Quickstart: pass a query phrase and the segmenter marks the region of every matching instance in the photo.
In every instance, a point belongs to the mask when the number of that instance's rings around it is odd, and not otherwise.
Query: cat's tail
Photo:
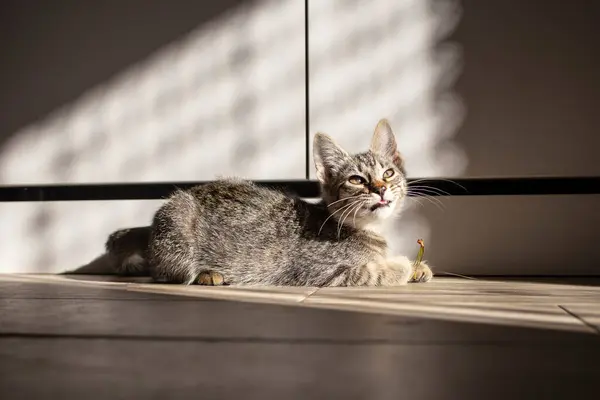
[[[148,250],[151,231],[151,226],[149,226],[123,229],[120,229],[110,234],[105,244],[106,253],[109,257],[115,272],[120,275],[127,276],[149,276],[150,272],[148,258]]]

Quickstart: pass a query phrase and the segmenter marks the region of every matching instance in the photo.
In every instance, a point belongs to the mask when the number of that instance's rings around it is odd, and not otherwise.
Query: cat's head
[[[364,226],[383,221],[399,212],[407,192],[407,183],[402,159],[398,150],[394,135],[387,120],[380,120],[375,129],[370,148],[367,152],[356,154],[349,154],[333,141],[327,134],[316,133],[314,140],[313,153],[318,179],[321,183],[323,199],[327,205],[330,213],[339,220],[351,225]]]

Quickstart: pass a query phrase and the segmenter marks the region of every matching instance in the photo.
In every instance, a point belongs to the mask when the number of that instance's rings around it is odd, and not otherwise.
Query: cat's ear
[[[389,122],[385,119],[381,119],[378,123],[375,129],[371,143],[370,150],[375,153],[385,158],[392,159],[394,163],[400,167],[403,167],[403,160],[397,148],[397,145],[395,137]]]
[[[317,133],[314,138],[313,147],[313,157],[317,173],[317,177],[320,182],[324,183],[330,180],[331,176],[337,172],[348,156],[348,153],[335,143],[333,139],[324,133]]]

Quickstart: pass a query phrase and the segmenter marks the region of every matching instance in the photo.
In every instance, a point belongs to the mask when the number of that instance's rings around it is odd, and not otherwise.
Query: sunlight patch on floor
[[[113,276],[34,275],[24,274],[0,275],[0,281],[39,283],[72,286],[89,286],[145,293],[154,293],[210,299],[297,306],[425,318],[441,320],[595,333],[599,333],[600,313],[597,309],[600,302],[600,287],[538,282],[520,282],[483,280],[468,280],[456,278],[438,278],[429,284],[410,284],[404,287],[368,288],[258,287],[209,287],[153,284],[146,278],[125,279]]]

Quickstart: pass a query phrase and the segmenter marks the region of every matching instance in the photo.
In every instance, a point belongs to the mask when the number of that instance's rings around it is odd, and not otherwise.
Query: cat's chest
[[[339,246],[349,253],[354,253],[358,255],[371,257],[380,256],[385,256],[388,248],[387,242],[383,236],[375,232],[364,231],[359,233],[355,233],[347,237],[346,240],[341,240],[338,242]]]

